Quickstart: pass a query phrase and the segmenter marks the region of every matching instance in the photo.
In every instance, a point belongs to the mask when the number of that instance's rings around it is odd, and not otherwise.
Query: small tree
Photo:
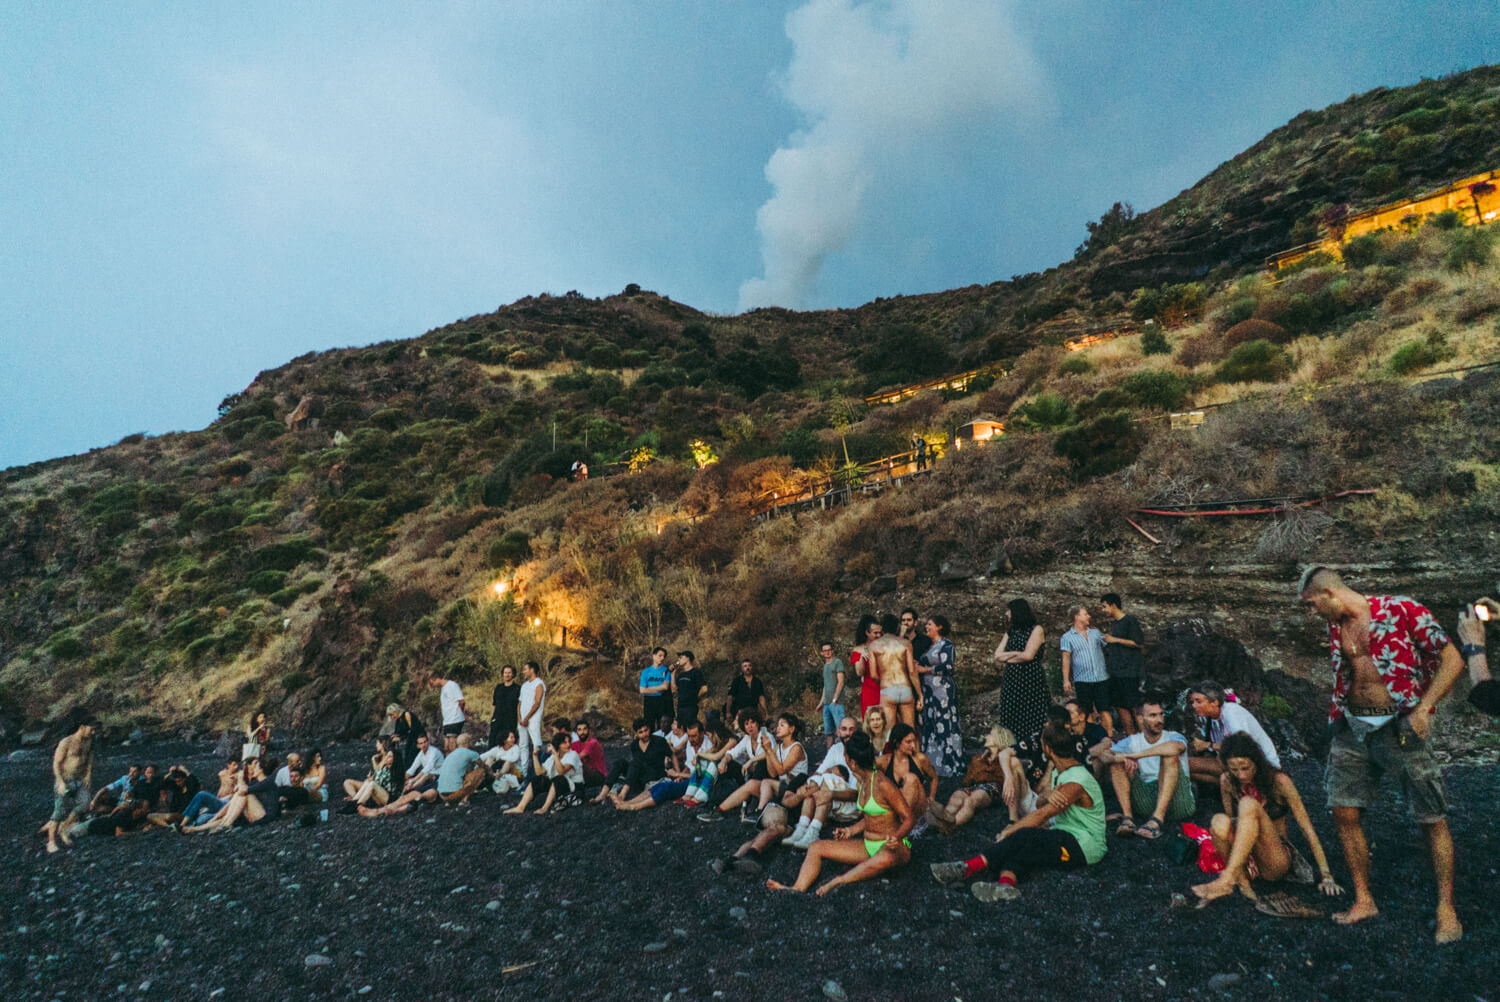
[[[1171,350],[1164,332],[1161,327],[1152,320],[1147,320],[1143,332],[1141,342],[1142,353],[1147,356],[1158,354],[1169,354]]]

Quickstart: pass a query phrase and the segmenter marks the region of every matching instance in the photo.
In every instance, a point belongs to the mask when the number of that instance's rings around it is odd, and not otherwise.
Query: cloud
[[[953,149],[1005,125],[1005,116],[1026,114],[1045,101],[1040,64],[1016,29],[1010,3],[981,0],[811,0],[787,16],[786,29],[794,54],[780,86],[785,97],[808,122],[771,155],[764,172],[774,194],[757,212],[764,274],[740,286],[740,308],[806,305],[826,259],[848,245],[871,208],[865,200],[876,180],[899,169],[905,177],[922,177],[924,163],[951,162]]]

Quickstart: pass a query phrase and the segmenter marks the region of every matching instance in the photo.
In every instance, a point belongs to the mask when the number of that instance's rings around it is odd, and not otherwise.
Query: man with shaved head
[[[1416,820],[1427,836],[1437,884],[1436,942],[1442,944],[1460,940],[1463,931],[1453,905],[1454,854],[1442,774],[1428,743],[1434,713],[1464,668],[1462,658],[1428,608],[1404,596],[1365,596],[1351,589],[1334,569],[1313,565],[1305,570],[1297,586],[1304,608],[1327,621],[1334,683],[1330,714],[1331,742],[1327,772],[1328,798],[1350,870],[1355,899],[1350,908],[1333,916],[1341,926],[1363,921],[1378,914],[1369,884],[1369,851],[1362,825],[1362,811],[1371,805],[1383,773],[1396,775]]]

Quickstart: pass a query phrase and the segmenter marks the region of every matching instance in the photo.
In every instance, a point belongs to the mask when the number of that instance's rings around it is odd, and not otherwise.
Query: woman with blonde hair
[[[878,703],[869,707],[865,710],[862,731],[869,736],[877,756],[883,755],[889,733],[890,723],[882,707]]]
[[[1008,729],[996,723],[984,739],[984,751],[972,757],[958,789],[949,797],[946,807],[933,801],[928,811],[934,825],[945,834],[951,835],[958,828],[970,821],[978,811],[1002,801],[1006,770],[1001,758],[1003,752],[1015,744],[1015,735]]]

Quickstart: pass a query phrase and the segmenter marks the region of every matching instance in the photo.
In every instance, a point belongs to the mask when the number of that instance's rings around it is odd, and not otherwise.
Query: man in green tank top
[[[1044,868],[1074,869],[1099,862],[1106,853],[1104,794],[1092,773],[1078,758],[1074,735],[1066,725],[1051,721],[1042,731],[1042,744],[1052,770],[1052,794],[1031,813],[1002,830],[996,846],[969,860],[932,864],[931,871],[939,884],[952,884],[990,871],[998,877],[996,881],[975,881],[971,891],[982,902],[1018,899],[1017,875]]]

